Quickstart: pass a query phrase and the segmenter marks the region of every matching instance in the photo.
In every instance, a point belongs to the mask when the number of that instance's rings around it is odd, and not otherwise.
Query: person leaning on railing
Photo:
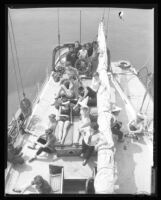
[[[11,141],[12,141],[10,137],[8,137],[8,161],[13,164],[15,165],[18,164],[22,164],[24,163],[24,159],[22,158],[22,154],[21,150],[22,152],[22,147],[17,147],[15,148],[12,143]]]

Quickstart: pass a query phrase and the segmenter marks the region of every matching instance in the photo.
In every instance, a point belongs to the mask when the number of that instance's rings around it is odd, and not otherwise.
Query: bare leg
[[[67,135],[67,131],[70,124],[70,121],[65,121],[64,123],[63,134],[61,142],[61,144],[63,144],[66,136]]]
[[[59,143],[61,140],[63,132],[64,122],[63,121],[59,121],[58,124],[59,131],[58,136]]]

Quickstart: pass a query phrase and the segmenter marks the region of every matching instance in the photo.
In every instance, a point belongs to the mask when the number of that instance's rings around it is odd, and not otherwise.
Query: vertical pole
[[[81,9],[80,11],[80,45],[81,43]]]

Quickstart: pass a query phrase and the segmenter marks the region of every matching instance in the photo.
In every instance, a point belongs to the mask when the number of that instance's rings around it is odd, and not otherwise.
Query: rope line
[[[60,33],[59,20],[59,8],[57,9],[58,21],[58,43],[60,47]],[[59,51],[59,58],[60,56],[60,49]]]
[[[17,75],[16,71],[14,58],[12,46],[10,32],[8,28],[9,38],[10,44],[12,56],[13,62],[14,72],[16,79],[16,83],[17,91],[19,102],[20,104],[20,95],[18,85],[18,80],[17,82],[18,78],[17,80]]]
[[[25,96],[25,93],[23,85],[21,73],[20,68],[18,55],[16,46],[15,37],[13,29],[12,20],[11,21],[10,11],[8,12],[9,14],[9,18],[11,26],[11,30],[13,37],[14,44],[16,55],[16,59],[19,73],[21,84],[22,89],[23,93],[23,96]]]

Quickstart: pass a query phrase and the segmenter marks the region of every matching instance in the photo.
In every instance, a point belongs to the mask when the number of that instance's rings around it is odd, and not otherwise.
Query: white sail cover
[[[98,34],[99,56],[99,61],[97,71],[99,73],[100,81],[101,79],[101,84],[97,93],[97,99],[98,119],[99,129],[101,137],[101,138],[98,145],[98,153],[97,168],[97,172],[94,183],[95,191],[95,193],[101,193],[110,194],[114,193],[114,163],[113,152],[110,148],[114,146],[110,124],[111,124],[110,102],[111,91],[110,90],[110,85],[108,76],[107,71],[107,62],[108,64],[106,41],[104,31],[104,27],[103,22],[100,22],[98,30]]]

